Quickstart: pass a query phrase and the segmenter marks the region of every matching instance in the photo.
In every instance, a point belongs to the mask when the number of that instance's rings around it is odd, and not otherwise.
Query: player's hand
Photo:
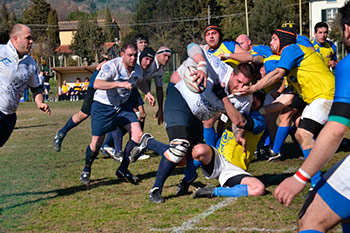
[[[155,118],[157,119],[158,123],[158,125],[161,125],[164,121],[164,119],[163,110],[159,108],[157,112],[156,113]]]
[[[238,137],[236,138],[235,138],[237,143],[243,147],[243,151],[245,154],[246,150],[246,141],[244,137]]]
[[[49,115],[51,115],[51,111],[48,105],[44,103],[42,103],[38,105],[38,108],[42,111],[48,114]]]
[[[126,88],[130,90],[132,89],[132,84],[131,83],[126,81],[127,82],[115,82],[117,86],[115,87]]]
[[[282,204],[288,207],[291,202],[297,194],[301,192],[305,187],[305,185],[298,181],[292,176],[292,177],[287,178],[275,189],[274,194],[275,198]]]
[[[228,53],[224,54],[222,53],[217,56],[222,60],[225,60],[230,59],[230,54]]]
[[[147,99],[150,105],[153,107],[155,106],[155,99],[153,95],[152,96],[151,92],[149,92],[145,95],[145,99]]]
[[[243,86],[243,87],[232,91],[233,94],[238,96],[241,95],[247,95],[251,94],[255,92],[255,86],[253,85],[249,86]]]
[[[207,80],[207,73],[201,70],[198,70],[190,74],[193,75],[194,75],[194,77],[193,81],[197,83],[198,87],[203,81],[203,85],[205,89],[206,88]]]

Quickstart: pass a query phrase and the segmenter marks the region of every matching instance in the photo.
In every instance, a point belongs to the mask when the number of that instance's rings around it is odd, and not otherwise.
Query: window
[[[322,10],[322,21],[325,22],[329,22],[334,20],[335,19],[338,12],[338,8],[330,8],[332,9],[328,9]]]

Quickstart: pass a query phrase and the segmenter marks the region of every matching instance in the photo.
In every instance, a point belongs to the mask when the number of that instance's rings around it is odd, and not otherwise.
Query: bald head
[[[248,35],[244,34],[239,35],[236,39],[236,42],[240,44],[240,45],[244,50],[248,51],[252,49],[252,44],[250,39]]]
[[[33,42],[31,29],[27,26],[23,24],[15,24],[11,29],[9,34],[11,43],[15,48],[20,56],[22,56],[28,53],[31,49]]]

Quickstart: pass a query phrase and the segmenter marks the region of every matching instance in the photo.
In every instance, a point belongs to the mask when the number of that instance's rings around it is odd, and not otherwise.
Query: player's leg
[[[82,106],[80,111],[69,118],[65,125],[60,129],[57,132],[53,141],[53,147],[55,151],[59,152],[61,149],[61,145],[66,134],[73,128],[77,126],[86,119],[90,116],[91,110],[91,106],[93,102],[93,98],[95,91],[96,90],[92,88],[88,88],[86,98],[85,98]]]
[[[7,115],[0,112],[0,147],[2,147],[6,142],[9,138],[13,131],[16,123],[16,119],[17,119],[15,112],[14,114]]]
[[[309,196],[299,214],[299,231],[315,230],[323,232],[326,232],[338,223],[345,220],[343,227],[345,233],[349,223],[346,220],[350,219],[350,201],[349,181],[350,177],[349,166],[350,168],[350,156],[347,156],[331,168],[327,172],[321,179]]]

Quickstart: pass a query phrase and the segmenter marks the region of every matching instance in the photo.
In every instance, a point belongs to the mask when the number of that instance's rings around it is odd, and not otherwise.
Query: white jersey
[[[142,78],[142,72],[141,67],[136,63],[134,69],[130,74],[125,67],[120,56],[116,58],[111,60],[104,64],[101,69],[96,78],[101,80],[115,82],[127,82],[131,83],[134,88],[137,81]],[[106,105],[115,106],[119,106],[127,101],[130,95],[131,90],[124,88],[112,88],[114,89],[104,90],[97,89],[94,96],[94,100]]]
[[[151,65],[145,70],[143,74],[143,78],[147,81],[151,81],[152,78],[154,78],[156,88],[157,87],[162,87],[163,85],[163,67],[160,66],[156,58],[155,58]]]
[[[220,60],[219,58],[211,54],[204,50],[203,52],[207,61],[207,74],[208,72],[207,86],[204,92],[197,94],[189,90],[183,80],[179,81],[175,86],[179,91],[185,100],[194,115],[200,120],[207,120],[213,117],[218,113],[224,113],[225,111],[224,105],[222,101],[216,97],[212,90],[213,86],[216,82],[225,83],[225,91],[228,95],[228,82],[233,71],[233,68]],[[242,113],[249,113],[250,108],[252,100],[252,96],[250,95],[248,96],[231,97],[230,99],[236,109]],[[182,78],[185,70],[188,66],[196,66],[197,64],[189,57],[178,69],[177,71]]]
[[[28,86],[34,88],[40,86],[37,71],[37,66],[33,58],[29,55],[25,55],[20,59],[16,50],[10,41],[5,45],[0,45],[0,111],[6,115],[15,113],[17,109],[19,101],[23,94],[24,89]]]

